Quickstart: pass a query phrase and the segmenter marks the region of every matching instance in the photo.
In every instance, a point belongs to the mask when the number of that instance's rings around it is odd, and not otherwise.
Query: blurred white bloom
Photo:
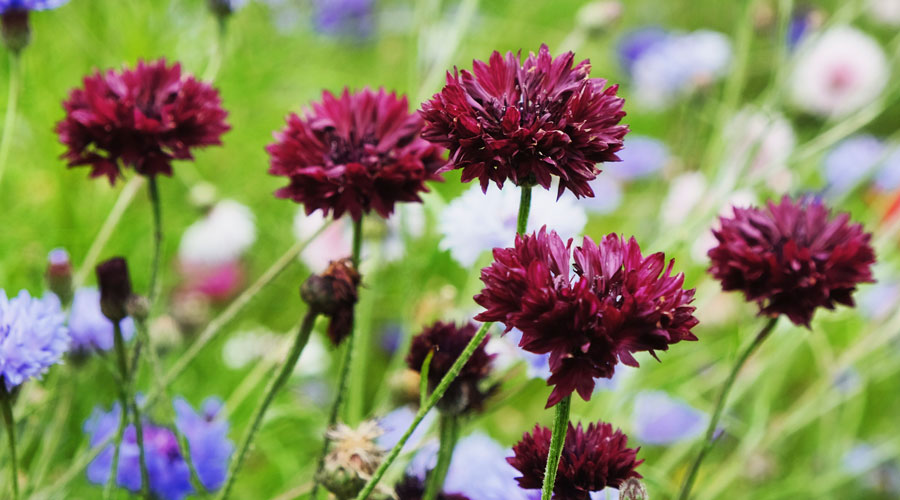
[[[382,247],[384,259],[389,262],[398,260],[405,255],[405,245],[407,239],[413,239],[421,237],[424,233],[426,222],[426,215],[423,203],[405,203],[398,206],[393,215],[386,221],[387,233],[382,243]]]
[[[900,0],[867,0],[866,4],[866,8],[872,20],[890,26],[900,26]]]
[[[290,341],[286,335],[279,335],[266,331],[248,331],[232,336],[223,347],[222,356],[225,365],[234,370],[239,370],[258,360],[267,360],[274,363],[280,361],[288,350]],[[329,366],[329,359],[326,348],[318,336],[312,335],[308,341],[293,371],[295,376],[310,376],[321,374]]]
[[[710,85],[726,74],[730,66],[732,58],[732,46],[728,37],[721,33],[707,30],[700,30],[682,34],[676,33],[670,34],[660,41],[649,46],[633,63],[631,67],[635,97],[637,102],[652,109],[666,108],[676,97],[690,92],[699,87]]]
[[[187,228],[182,236],[179,248],[179,259],[183,262],[215,266],[235,261],[256,241],[255,219],[251,210],[244,205],[233,200],[222,200],[215,205],[207,215]]]
[[[886,86],[889,75],[887,60],[883,50],[872,37],[854,28],[847,26],[838,26],[827,30],[819,36],[812,36],[803,42],[798,51],[790,84],[790,93],[793,101],[797,107],[807,112],[826,117],[837,117],[856,111],[876,99]]]
[[[344,217],[335,221],[311,241],[301,253],[300,258],[309,269],[315,272],[319,272],[325,269],[330,261],[348,257],[352,254],[352,227]],[[315,211],[310,215],[306,215],[302,207],[297,210],[293,225],[295,237],[301,241],[309,240],[318,232],[327,221],[320,211]]]
[[[602,30],[619,19],[623,12],[623,6],[619,1],[611,0],[602,0],[588,3],[582,6],[578,11],[575,17],[577,23],[580,28],[593,31],[598,30]]]
[[[491,183],[486,194],[482,192],[480,185],[474,182],[471,187],[447,206],[439,216],[439,227],[442,237],[440,244],[441,250],[449,250],[452,257],[465,267],[471,266],[483,252],[499,247],[511,246],[514,241],[520,196],[520,191],[508,185],[503,191]],[[580,235],[587,221],[587,216],[583,207],[568,191],[557,202],[555,186],[548,191],[536,186],[532,192],[532,201],[528,227],[529,232],[539,229],[545,225],[558,233],[564,239]]]
[[[678,224],[686,218],[705,195],[707,190],[707,180],[701,172],[688,172],[679,175],[671,181],[669,191],[661,206],[661,216],[664,223],[668,225]]]
[[[623,190],[620,181],[606,172],[597,176],[590,184],[595,196],[592,198],[583,198],[580,202],[588,211],[603,214],[610,213],[616,210],[621,204],[623,196]]]
[[[748,108],[742,110],[734,116],[726,128],[725,135],[727,143],[726,160],[735,164],[731,165],[743,171],[743,166],[748,166],[750,172],[758,175],[762,174],[768,176],[772,173],[787,170],[787,161],[795,146],[796,142],[794,131],[789,121],[779,113],[768,113]]]

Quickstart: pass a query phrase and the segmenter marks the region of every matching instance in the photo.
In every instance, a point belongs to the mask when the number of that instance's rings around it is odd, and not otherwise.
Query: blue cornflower
[[[321,33],[333,36],[343,36],[363,40],[371,37],[374,31],[375,22],[374,7],[374,0],[313,0],[313,19],[315,29]]]
[[[622,159],[620,163],[607,165],[607,171],[620,179],[631,180],[646,177],[662,169],[670,158],[669,150],[665,143],[652,137],[634,134],[630,134],[625,142],[625,147],[617,154]]]
[[[703,412],[692,407],[683,401],[674,398],[662,391],[650,391],[638,394],[636,398],[633,416],[634,424],[634,435],[638,441],[655,445],[669,444],[698,437],[702,434],[708,423],[708,415]]]
[[[17,10],[36,11],[54,9],[67,3],[69,0],[0,0],[0,14],[4,14],[10,11]]]
[[[654,26],[640,28],[626,34],[617,42],[617,54],[620,64],[625,71],[630,74],[636,61],[646,52],[658,43],[664,42],[667,38],[668,34],[663,28]]]
[[[59,363],[63,354],[67,351],[70,340],[58,299],[52,294],[41,299],[33,298],[25,289],[14,298],[8,299],[5,290],[0,289],[0,373],[6,385],[6,390],[11,390],[30,378],[39,378],[52,365]]]
[[[113,347],[114,328],[112,322],[103,315],[100,306],[100,292],[93,288],[81,288],[75,292],[69,315],[68,325],[71,338],[71,351],[79,353],[88,353],[92,351],[107,351]],[[127,341],[134,335],[134,324],[132,318],[128,317],[120,322],[123,336]]]
[[[878,167],[885,153],[885,145],[880,139],[868,134],[860,134],[849,137],[837,144],[825,157],[823,162],[824,176],[828,183],[826,190],[827,195],[831,197],[841,196],[854,188],[860,183],[873,174]]]
[[[234,449],[233,443],[227,438],[228,424],[221,416],[222,402],[215,398],[209,398],[204,403],[202,412],[198,413],[184,399],[176,398],[174,404],[176,415],[176,425],[188,442],[192,461],[202,484],[209,492],[218,489],[224,481],[228,462]],[[190,470],[180,453],[175,433],[169,428],[145,422],[143,426],[145,453],[151,492],[161,500],[181,500],[194,492],[190,479]],[[116,482],[120,486],[136,492],[140,490],[141,480],[139,453],[134,426],[130,424],[125,431],[121,447]],[[84,425],[84,431],[89,434],[91,446],[97,446],[115,432],[118,426],[121,407],[115,403],[109,412],[97,407]],[[105,484],[108,478],[113,458],[113,445],[108,445],[87,468],[87,478],[95,484]]]

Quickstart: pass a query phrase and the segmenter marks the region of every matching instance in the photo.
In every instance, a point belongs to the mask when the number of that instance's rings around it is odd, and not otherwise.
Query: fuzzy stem
[[[14,422],[12,407],[12,396],[7,389],[5,380],[0,376],[0,405],[2,412],[4,424],[7,432],[8,444],[10,451],[10,475],[13,492],[13,499],[18,500],[19,496],[18,475],[18,464],[16,448],[16,442]]]
[[[526,231],[530,211],[532,195],[532,185],[521,185],[521,194],[518,214],[517,223],[517,229],[516,231],[518,235],[523,235]]]
[[[729,393],[736,379],[739,372],[750,356],[754,353],[773,330],[779,317],[772,317],[763,327],[749,346],[739,356],[719,394],[712,416],[709,422],[701,448],[684,480],[679,496],[679,500],[687,500],[690,496],[690,492],[699,469],[705,457],[712,447],[715,441],[715,433]]]
[[[309,498],[316,499],[320,484],[320,477],[325,465],[325,461],[331,441],[327,431],[335,426],[339,416],[341,407],[347,391],[351,365],[354,355],[356,325],[352,326],[350,334],[345,343],[341,369],[339,376],[336,395],[329,412],[329,417],[321,451],[318,458],[315,472],[313,478],[313,486]],[[352,260],[354,268],[358,271],[361,255],[362,239],[362,218],[353,222]],[[357,367],[357,373],[364,373],[363,367]],[[356,397],[362,397],[364,393],[352,394]]]
[[[153,216],[153,258],[151,268],[151,275],[149,287],[149,299],[151,306],[155,303],[160,288],[159,277],[162,253],[162,244],[163,240],[161,210],[161,206],[157,181],[156,176],[150,176],[148,184]]]
[[[226,482],[217,497],[218,500],[225,500],[228,496],[247,452],[259,428],[266,411],[276,395],[288,380],[301,354],[309,339],[318,313],[310,309],[306,314],[287,358],[275,378],[270,381],[263,397],[251,418],[251,423],[242,440],[239,448],[230,465]]]
[[[8,160],[14,133],[16,122],[16,117],[19,89],[22,77],[20,60],[18,52],[11,51],[9,56],[10,66],[10,70],[6,113],[2,135],[2,139],[0,139],[0,183],[2,181]]]
[[[458,416],[446,413],[440,415],[439,425],[440,445],[437,457],[437,462],[435,467],[428,476],[426,490],[422,498],[424,500],[435,500],[443,488],[443,485],[452,460],[453,452],[459,437],[460,424]]]
[[[571,399],[571,395],[564,397],[556,406],[555,411],[555,416],[548,456],[545,471],[541,497],[542,500],[551,500],[561,457],[565,442],[568,427]]]
[[[129,371],[124,339],[119,321],[114,321],[114,343],[121,380],[120,397],[124,417],[123,421],[127,421],[127,412],[131,412],[135,428],[136,437],[139,453],[139,463],[141,478],[141,491],[144,498],[150,499],[149,476],[147,469],[141,417],[139,409],[133,398],[132,391],[132,382],[136,373],[140,351],[140,342],[136,342],[135,354],[133,358],[133,370]],[[121,436],[116,444],[117,447],[121,445]]]
[[[429,397],[425,405],[421,406],[414,417],[410,426],[392,449],[366,485],[357,496],[355,500],[366,500],[368,496],[374,489],[382,478],[390,465],[394,462],[399,455],[403,447],[424,417],[438,402],[485,338],[492,323],[483,323],[480,328],[461,354],[454,363]]]

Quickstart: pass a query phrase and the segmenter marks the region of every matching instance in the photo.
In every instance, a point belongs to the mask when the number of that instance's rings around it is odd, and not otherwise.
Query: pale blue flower
[[[633,414],[634,435],[638,441],[654,445],[664,445],[697,438],[702,434],[708,424],[708,415],[703,412],[692,407],[683,401],[672,397],[662,391],[650,391],[637,394]]]
[[[65,317],[56,296],[51,294],[41,299],[34,298],[24,289],[15,297],[8,299],[5,290],[0,289],[0,373],[9,391],[30,378],[40,378],[51,366],[60,362],[63,355],[69,348],[70,339],[68,331],[64,324]]]
[[[106,351],[112,349],[114,342],[114,325],[102,312],[100,306],[100,292],[93,288],[81,288],[75,292],[69,315],[68,326],[71,339],[71,350],[75,352]],[[134,334],[134,324],[132,318],[128,317],[120,322],[123,338],[128,341]]]

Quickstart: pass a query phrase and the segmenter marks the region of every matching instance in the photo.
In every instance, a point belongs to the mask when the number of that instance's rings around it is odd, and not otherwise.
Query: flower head
[[[0,14],[15,10],[37,11],[44,10],[54,9],[67,3],[69,0],[0,0]]]
[[[110,70],[103,74],[99,72],[84,78],[84,86],[73,90],[63,105],[67,116],[55,126],[61,141],[68,149],[63,155],[70,167],[89,165],[92,177],[106,176],[112,185],[121,174],[121,168],[131,166],[137,173],[148,176],[172,175],[172,160],[193,159],[193,150],[199,147],[221,144],[220,136],[230,128],[225,122],[227,113],[222,107],[218,92],[208,84],[182,73],[181,64],[168,65],[164,59],[149,63],[139,62],[136,69]]]
[[[441,180],[438,171],[444,164],[441,149],[421,139],[422,119],[408,111],[407,99],[381,89],[376,92],[367,88],[353,94],[347,89],[338,97],[326,91],[304,116],[289,115],[285,129],[275,135],[277,142],[268,146],[271,174],[290,178],[289,185],[277,191],[276,196],[293,200],[304,205],[307,214],[320,209],[325,216],[331,212],[336,219],[347,211],[356,220],[373,210],[384,217],[390,216],[397,202],[421,202],[419,193],[427,191],[426,181]]]
[[[309,305],[312,310],[329,317],[330,321],[328,329],[328,336],[336,346],[351,333],[354,316],[354,307],[358,299],[358,287],[362,278],[349,259],[345,259],[331,262],[323,274],[310,276],[301,288],[301,296]]]
[[[674,398],[662,391],[646,391],[636,395],[633,416],[634,431],[633,435],[640,442],[657,445],[663,445],[696,438],[701,435],[708,423],[708,415],[703,412],[692,407],[682,400]]]
[[[40,299],[34,298],[24,289],[15,297],[8,299],[5,290],[0,289],[0,376],[9,391],[30,378],[39,378],[51,366],[60,362],[63,354],[68,350],[70,340],[58,299],[52,294]]]
[[[196,412],[184,399],[178,398],[174,402],[176,413],[176,425],[187,440],[193,464],[204,488],[210,491],[216,490],[223,484],[229,459],[234,449],[233,443],[227,438],[228,424],[221,416],[222,402],[214,398],[207,399],[201,412]],[[159,500],[182,500],[195,491],[190,479],[191,472],[181,453],[176,436],[172,429],[146,421],[142,425],[150,490]],[[141,487],[141,476],[136,431],[132,424],[126,428],[119,450],[120,455],[116,477],[116,484],[133,492],[139,491]],[[101,408],[96,408],[84,425],[84,431],[89,435],[92,448],[98,446],[115,433],[119,423],[121,408],[117,402],[108,413]],[[87,468],[87,479],[96,484],[105,484],[110,472],[114,450],[112,443],[106,446]]]
[[[875,260],[875,254],[869,242],[872,236],[859,225],[850,223],[848,214],[833,215],[821,201],[806,199],[792,200],[786,196],[778,204],[770,201],[765,208],[734,208],[734,217],[720,218],[721,228],[712,232],[719,244],[708,252],[711,262],[709,272],[722,283],[723,291],[741,290],[748,301],[754,301],[760,306],[760,314],[773,316],[783,314],[796,324],[808,326],[817,307],[833,309],[837,303],[853,306],[852,294],[859,283],[873,282],[871,267]]]
[[[321,33],[332,36],[347,37],[357,40],[364,40],[372,36],[375,28],[375,2],[371,0],[314,0],[312,3],[314,28]]]
[[[844,116],[861,108],[875,99],[887,85],[889,77],[889,66],[884,51],[872,37],[850,26],[837,26],[827,30],[819,36],[812,36],[800,46],[790,82],[790,95],[795,105],[801,110],[825,117]]]
[[[425,492],[425,479],[412,475],[405,475],[395,487],[395,491],[397,500],[422,500]],[[470,500],[467,496],[460,494],[450,494],[442,492],[437,494],[436,500]]]
[[[410,369],[420,372],[429,353],[433,353],[428,372],[428,383],[431,390],[435,388],[449,371],[451,367],[460,356],[477,331],[476,325],[470,322],[460,327],[450,323],[436,322],[413,339],[406,361]],[[442,410],[457,413],[481,409],[484,400],[492,390],[485,390],[482,386],[485,380],[490,374],[494,355],[488,354],[485,349],[489,339],[486,337],[463,367],[438,404]]]
[[[383,460],[386,452],[375,442],[383,431],[375,421],[364,421],[355,429],[340,423],[334,428],[328,430],[328,436],[333,442],[332,448],[326,457],[322,474],[319,478],[324,486],[339,498],[354,498],[364,486]],[[376,490],[372,499],[378,500],[383,497],[384,491]]]
[[[566,245],[556,233],[542,229],[539,233],[517,237],[515,248],[494,249],[494,264],[482,270],[481,278],[486,287],[474,300],[487,309],[475,318],[480,321],[501,321],[510,329],[517,328],[523,332],[519,347],[536,354],[549,353],[551,375],[547,384],[556,385],[547,403],[550,407],[574,391],[589,401],[595,383],[594,378],[612,376],[618,361],[630,366],[639,366],[633,352],[667,350],[669,345],[684,340],[697,340],[690,330],[699,322],[693,315],[693,289],[683,290],[683,274],[672,275],[673,261],[666,267],[664,254],[657,253],[644,257],[635,239],[627,241],[614,234],[608,235],[598,244],[586,236],[581,247],[574,248],[574,265],[569,273],[571,239]]]
[[[580,424],[576,427],[569,423],[568,429],[554,489],[554,499],[567,500],[588,500],[591,492],[599,491],[607,487],[618,488],[626,479],[643,477],[635,470],[643,461],[636,458],[639,449],[627,448],[627,436],[607,423],[590,424],[585,428]],[[521,441],[513,447],[514,456],[506,460],[523,475],[517,479],[520,487],[524,489],[541,489],[550,445],[551,431],[547,428],[537,425],[531,434],[526,433]]]
[[[80,288],[75,293],[69,314],[68,325],[71,338],[71,351],[84,354],[94,351],[106,351],[112,348],[114,344],[114,327],[112,322],[102,313],[100,303],[100,291],[90,288]],[[134,324],[131,318],[125,317],[120,324],[124,340],[130,339],[134,333]]]
[[[599,173],[596,163],[615,161],[628,127],[622,124],[624,100],[616,95],[618,85],[607,86],[606,79],[589,78],[590,64],[586,59],[573,67],[574,54],[570,51],[553,59],[546,45],[542,45],[537,55],[532,53],[525,60],[509,51],[505,56],[495,51],[488,62],[473,61],[473,74],[465,70],[448,73],[445,88],[422,107],[421,113],[427,123],[422,137],[450,149],[451,168],[462,169],[462,182],[478,178],[484,191],[492,180],[500,188],[507,179],[517,185],[536,183],[549,190],[553,177],[558,177],[558,196],[568,189],[577,197],[594,196],[589,184]]]

